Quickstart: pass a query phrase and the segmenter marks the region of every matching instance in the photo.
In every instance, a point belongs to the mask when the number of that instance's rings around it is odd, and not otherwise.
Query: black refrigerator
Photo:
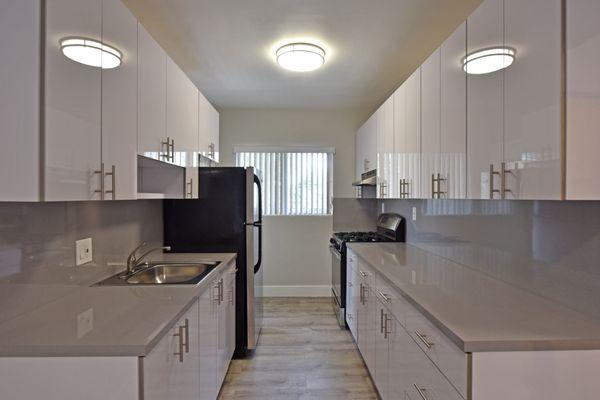
[[[236,357],[244,357],[249,350],[255,349],[262,324],[262,194],[261,183],[253,168],[221,167],[200,167],[199,172],[198,187],[199,199],[171,200],[164,200],[164,236],[165,244],[171,246],[172,252],[216,253],[220,252],[237,253],[236,304]]]

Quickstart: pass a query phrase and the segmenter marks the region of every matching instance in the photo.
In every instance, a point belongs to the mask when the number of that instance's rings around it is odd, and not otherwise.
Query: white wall
[[[336,151],[333,170],[333,197],[353,197],[354,193],[351,184],[354,178],[354,135],[360,122],[355,113],[343,111],[306,111],[271,109],[226,109],[220,111],[220,143],[221,163],[226,166],[234,164],[233,147],[237,145],[312,146],[334,147]],[[274,216],[265,218],[263,251],[265,296],[329,296],[331,284],[331,261],[328,250],[328,240],[331,234],[333,221],[331,216]]]

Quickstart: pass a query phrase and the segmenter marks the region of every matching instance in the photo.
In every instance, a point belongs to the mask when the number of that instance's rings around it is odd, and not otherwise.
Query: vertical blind
[[[254,167],[256,175],[261,179],[263,190],[263,214],[268,215],[322,215],[331,214],[332,206],[332,178],[333,154],[329,152],[261,151],[240,151],[235,153],[236,165],[242,167]]]

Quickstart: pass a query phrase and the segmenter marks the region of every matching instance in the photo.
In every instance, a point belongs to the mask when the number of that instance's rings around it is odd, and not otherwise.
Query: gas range
[[[378,218],[377,231],[355,232],[336,232],[330,239],[330,251],[332,255],[332,301],[340,326],[345,327],[346,279],[346,243],[405,242],[405,221],[402,216],[395,214],[381,214]]]

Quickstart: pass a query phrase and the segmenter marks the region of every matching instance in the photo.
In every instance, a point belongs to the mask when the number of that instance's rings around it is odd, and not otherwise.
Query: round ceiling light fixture
[[[99,41],[91,39],[79,37],[68,37],[60,40],[60,44],[62,52],[66,57],[76,62],[90,66],[105,69],[111,69],[120,66],[122,62],[122,53],[118,50]]]
[[[463,60],[463,70],[468,74],[474,74],[478,75],[492,73],[509,67],[514,61],[516,53],[515,49],[507,47],[494,47],[480,50],[473,52],[465,57]]]
[[[285,44],[276,50],[276,55],[277,63],[283,68],[297,72],[306,72],[313,71],[321,67],[324,63],[326,54],[323,48],[313,44],[300,42]]]

